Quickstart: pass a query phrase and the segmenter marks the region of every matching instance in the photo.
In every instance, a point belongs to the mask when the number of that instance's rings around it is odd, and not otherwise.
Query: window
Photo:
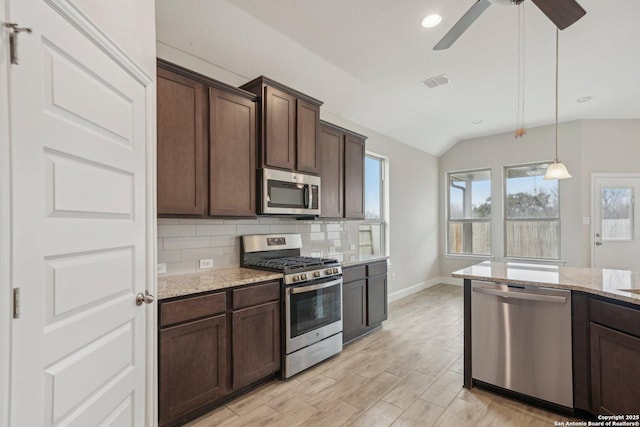
[[[601,191],[601,220],[602,240],[633,240],[634,230],[633,217],[634,219],[634,202],[633,188],[603,187]]]
[[[385,194],[384,175],[385,177],[385,159],[368,153],[365,157],[365,221],[359,226],[359,251],[361,255],[386,255],[386,250],[385,241],[386,235]]]
[[[491,230],[491,183],[490,170],[476,170],[474,171],[451,172],[447,174],[448,198],[447,216],[448,220],[447,235],[447,253],[459,255],[490,255],[491,242],[490,238]]]
[[[548,164],[539,163],[505,168],[505,256],[510,257],[545,259],[559,259],[560,249],[559,193],[558,180],[543,180]]]

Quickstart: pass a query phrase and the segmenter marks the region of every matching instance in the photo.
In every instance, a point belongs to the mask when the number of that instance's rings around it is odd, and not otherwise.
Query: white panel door
[[[22,32],[19,37],[20,64],[11,68],[12,256],[13,286],[21,289],[21,316],[13,321],[12,331],[11,426],[142,426],[145,422],[145,306],[136,306],[136,294],[145,291],[146,161],[146,84],[108,53],[108,39],[100,47],[100,31],[96,39],[83,32],[91,26],[82,15],[72,24],[74,7],[68,0],[10,0],[11,20],[34,30],[30,36]]]
[[[638,203],[640,196],[640,175],[636,176],[594,175],[593,182],[593,247],[593,254],[592,265],[596,268],[621,269],[640,271],[640,207]]]

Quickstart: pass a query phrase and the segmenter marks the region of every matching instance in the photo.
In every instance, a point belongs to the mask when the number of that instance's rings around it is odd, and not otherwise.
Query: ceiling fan
[[[587,13],[575,0],[530,0],[561,30],[567,28]],[[439,42],[435,45],[434,50],[443,50],[449,48],[494,1],[501,3],[508,3],[514,5],[520,5],[524,0],[476,0],[475,4],[470,8]]]

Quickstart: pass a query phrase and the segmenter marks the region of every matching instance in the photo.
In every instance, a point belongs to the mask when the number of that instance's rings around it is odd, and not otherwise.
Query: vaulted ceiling
[[[518,7],[495,2],[450,49],[441,51],[431,49],[476,0],[156,0],[158,44],[190,54],[229,73],[233,84],[240,84],[263,74],[324,101],[328,111],[434,155],[440,155],[460,140],[515,130],[518,80]],[[577,0],[588,13],[581,20],[560,33],[559,117],[561,122],[579,119],[640,118],[640,0]],[[555,27],[532,2],[525,1],[525,120],[528,127],[554,123],[554,103]],[[430,89],[421,84],[422,80],[445,73],[452,80],[449,84]],[[437,12],[444,18],[439,26],[427,30],[420,25],[422,17]],[[580,103],[576,99],[591,96],[592,101]]]

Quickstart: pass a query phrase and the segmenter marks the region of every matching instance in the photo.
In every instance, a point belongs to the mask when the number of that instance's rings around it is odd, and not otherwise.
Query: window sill
[[[483,255],[461,254],[449,254],[448,253],[444,254],[444,259],[467,259],[488,260],[494,260],[495,258],[490,255]]]
[[[561,266],[566,265],[566,261],[558,259],[558,260],[543,259],[529,258],[509,257],[505,257],[500,259],[500,261],[509,262],[516,262],[534,264],[557,265]]]

